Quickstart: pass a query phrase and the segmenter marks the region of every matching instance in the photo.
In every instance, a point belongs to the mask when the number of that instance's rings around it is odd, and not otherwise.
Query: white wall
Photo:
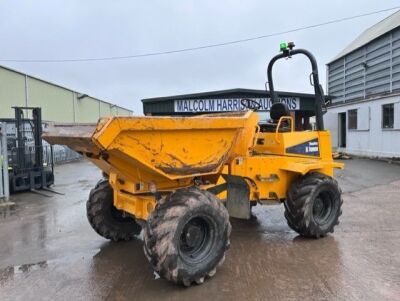
[[[331,131],[333,147],[341,151],[356,155],[378,157],[400,157],[400,116],[395,109],[394,124],[395,129],[382,129],[382,104],[398,103],[395,108],[400,108],[400,95],[393,96],[376,99],[339,106],[330,107],[324,118],[326,129]],[[345,149],[338,148],[339,142],[339,114],[352,109],[358,109],[358,130],[348,130],[348,114],[346,114],[346,132],[347,140]]]

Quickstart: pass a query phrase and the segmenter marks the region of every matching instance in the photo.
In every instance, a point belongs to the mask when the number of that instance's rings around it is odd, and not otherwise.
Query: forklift
[[[8,119],[6,122],[8,126],[7,135],[7,142],[10,190],[12,192],[31,191],[35,192],[39,189],[49,190],[49,188],[54,182],[53,146],[48,145],[44,146],[42,139],[42,120],[40,107],[13,107],[15,111],[15,119]]]

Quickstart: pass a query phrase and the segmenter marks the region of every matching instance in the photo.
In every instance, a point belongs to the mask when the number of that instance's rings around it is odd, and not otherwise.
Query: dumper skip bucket
[[[103,160],[107,162],[104,166],[96,164],[106,172],[108,168],[114,168],[127,176],[137,178],[141,175],[150,173],[157,177],[166,177],[170,180],[207,174],[217,173],[227,161],[247,151],[253,142],[254,135],[245,134],[246,130],[253,134],[258,121],[258,115],[250,112],[231,113],[186,117],[115,117],[101,118],[96,125],[52,125],[45,131],[43,138],[51,144],[62,144],[84,154],[89,158]],[[250,137],[244,142],[242,137]]]

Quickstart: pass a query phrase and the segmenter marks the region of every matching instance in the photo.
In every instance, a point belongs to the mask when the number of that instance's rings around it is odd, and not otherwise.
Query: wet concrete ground
[[[33,193],[24,193],[12,196],[16,205],[10,208],[0,208],[0,300],[233,300],[400,300],[400,166],[368,160],[349,160],[345,171],[338,172],[338,179],[344,191],[343,216],[334,234],[319,240],[302,239],[289,229],[283,217],[283,206],[257,206],[254,211],[257,218],[249,221],[233,220],[232,244],[224,264],[213,278],[202,285],[186,289],[160,279],[155,280],[143,253],[141,242],[111,243],[97,235],[90,227],[86,219],[85,202],[90,189],[98,180],[100,172],[88,162],[77,162],[57,167],[55,190],[65,193],[47,198]]]

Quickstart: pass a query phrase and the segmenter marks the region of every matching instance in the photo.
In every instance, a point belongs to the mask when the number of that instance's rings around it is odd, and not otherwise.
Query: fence
[[[41,159],[43,162],[39,163],[45,167],[53,168],[51,167],[56,164],[61,164],[76,160],[82,158],[80,154],[63,145],[51,145],[44,141],[41,147],[41,151],[43,155]],[[38,167],[38,162],[36,162],[37,151],[36,150],[37,148],[33,145],[26,145],[22,147],[12,147],[8,151],[8,164],[9,168],[14,169],[20,169],[22,172],[20,165],[22,165],[28,170],[33,168]]]
[[[1,199],[5,199],[7,202],[9,198],[9,183],[8,166],[7,145],[6,125],[4,123],[0,123],[0,201],[1,203]]]
[[[42,141],[43,149],[43,159],[45,165],[49,164],[49,166],[52,161],[55,164],[60,164],[71,161],[76,160],[82,157],[81,155],[77,153],[65,146],[61,145],[54,145],[51,151],[51,145],[44,141]],[[15,119],[10,119],[5,121],[4,126],[4,131],[7,135],[8,153],[8,161],[10,167],[18,162],[15,157],[15,151],[17,147],[16,138],[17,140],[16,134]],[[31,156],[34,149],[34,143],[33,134],[31,130],[31,126],[29,123],[25,122],[23,126],[25,150],[26,156]],[[52,150],[53,160],[51,160],[51,152]],[[44,122],[42,126],[46,126]]]
[[[82,158],[82,156],[76,152],[65,146],[59,145],[54,145],[53,148],[53,160],[54,164],[60,164],[68,162]]]

